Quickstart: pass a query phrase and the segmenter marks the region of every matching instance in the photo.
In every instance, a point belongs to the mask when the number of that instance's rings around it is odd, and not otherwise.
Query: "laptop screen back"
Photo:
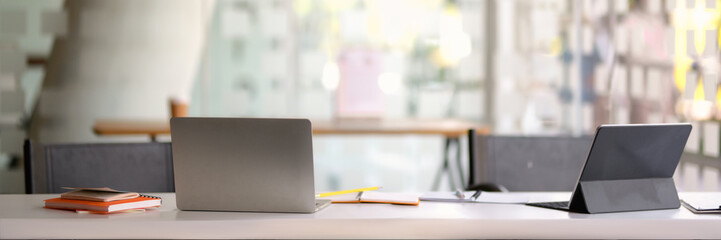
[[[308,119],[262,119],[240,118],[172,118],[171,123],[172,144],[175,178],[177,208],[184,210],[238,211],[281,212],[314,212],[315,202],[311,125]]]
[[[691,124],[665,124],[661,125],[604,125],[599,128],[596,135],[585,166],[579,181],[617,180],[655,178],[667,178],[672,177],[683,151],[691,129]]]

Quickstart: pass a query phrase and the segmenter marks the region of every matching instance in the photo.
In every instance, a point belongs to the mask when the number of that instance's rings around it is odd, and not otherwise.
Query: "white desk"
[[[383,204],[334,204],[316,214],[298,214],[180,211],[176,209],[174,194],[158,194],[164,198],[163,208],[143,213],[127,213],[107,215],[79,214],[67,211],[43,209],[43,200],[57,195],[44,194],[40,195],[0,195],[0,239],[55,238],[144,238],[148,239],[195,238],[468,238],[594,238],[598,239],[631,238],[685,238],[690,239],[721,238],[721,215],[696,215],[683,208],[668,210],[587,215],[519,205],[505,204],[452,203],[423,202],[418,206],[406,206]],[[568,198],[568,193],[527,193],[536,201],[561,200]],[[681,198],[699,196],[699,193],[682,193]],[[721,197],[721,193],[712,194]]]

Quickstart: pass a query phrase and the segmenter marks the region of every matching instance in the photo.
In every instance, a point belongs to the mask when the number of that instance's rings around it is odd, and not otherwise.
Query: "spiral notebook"
[[[154,207],[161,207],[162,199],[154,196],[140,195],[141,196],[131,199],[127,199],[107,202],[80,200],[58,198],[54,198],[45,200],[45,208],[83,211],[87,211],[99,213],[108,213],[119,212],[134,209],[144,209]]]
[[[125,211],[135,209],[144,209],[154,207],[159,207],[162,203],[162,199],[159,197],[146,195],[142,195],[136,192],[121,191],[108,188],[78,188],[64,187],[64,189],[73,190],[62,194],[59,198],[54,198],[45,200],[45,208],[83,211],[88,211],[96,213],[108,213]]]

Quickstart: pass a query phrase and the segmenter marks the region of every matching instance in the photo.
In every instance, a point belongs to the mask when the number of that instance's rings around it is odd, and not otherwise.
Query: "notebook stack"
[[[158,197],[143,195],[133,192],[129,192],[119,191],[107,188],[67,188],[75,191],[73,191],[61,194],[61,198],[54,198],[45,200],[45,208],[72,210],[79,212],[104,213],[110,213],[130,211],[142,211],[148,208],[160,207],[162,200]]]

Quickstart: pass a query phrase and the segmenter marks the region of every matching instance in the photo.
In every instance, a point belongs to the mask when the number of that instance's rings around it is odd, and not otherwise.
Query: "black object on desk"
[[[645,124],[623,125],[602,125],[597,129],[595,137],[579,179],[570,201],[567,205],[558,207],[559,203],[530,203],[527,205],[585,213],[597,213],[648,210],[680,208],[680,204],[675,186],[672,177],[681,156],[692,127],[688,122],[679,124]]]
[[[483,191],[479,190],[476,190],[476,191],[472,196],[471,198],[475,200],[476,199],[481,195]]]

